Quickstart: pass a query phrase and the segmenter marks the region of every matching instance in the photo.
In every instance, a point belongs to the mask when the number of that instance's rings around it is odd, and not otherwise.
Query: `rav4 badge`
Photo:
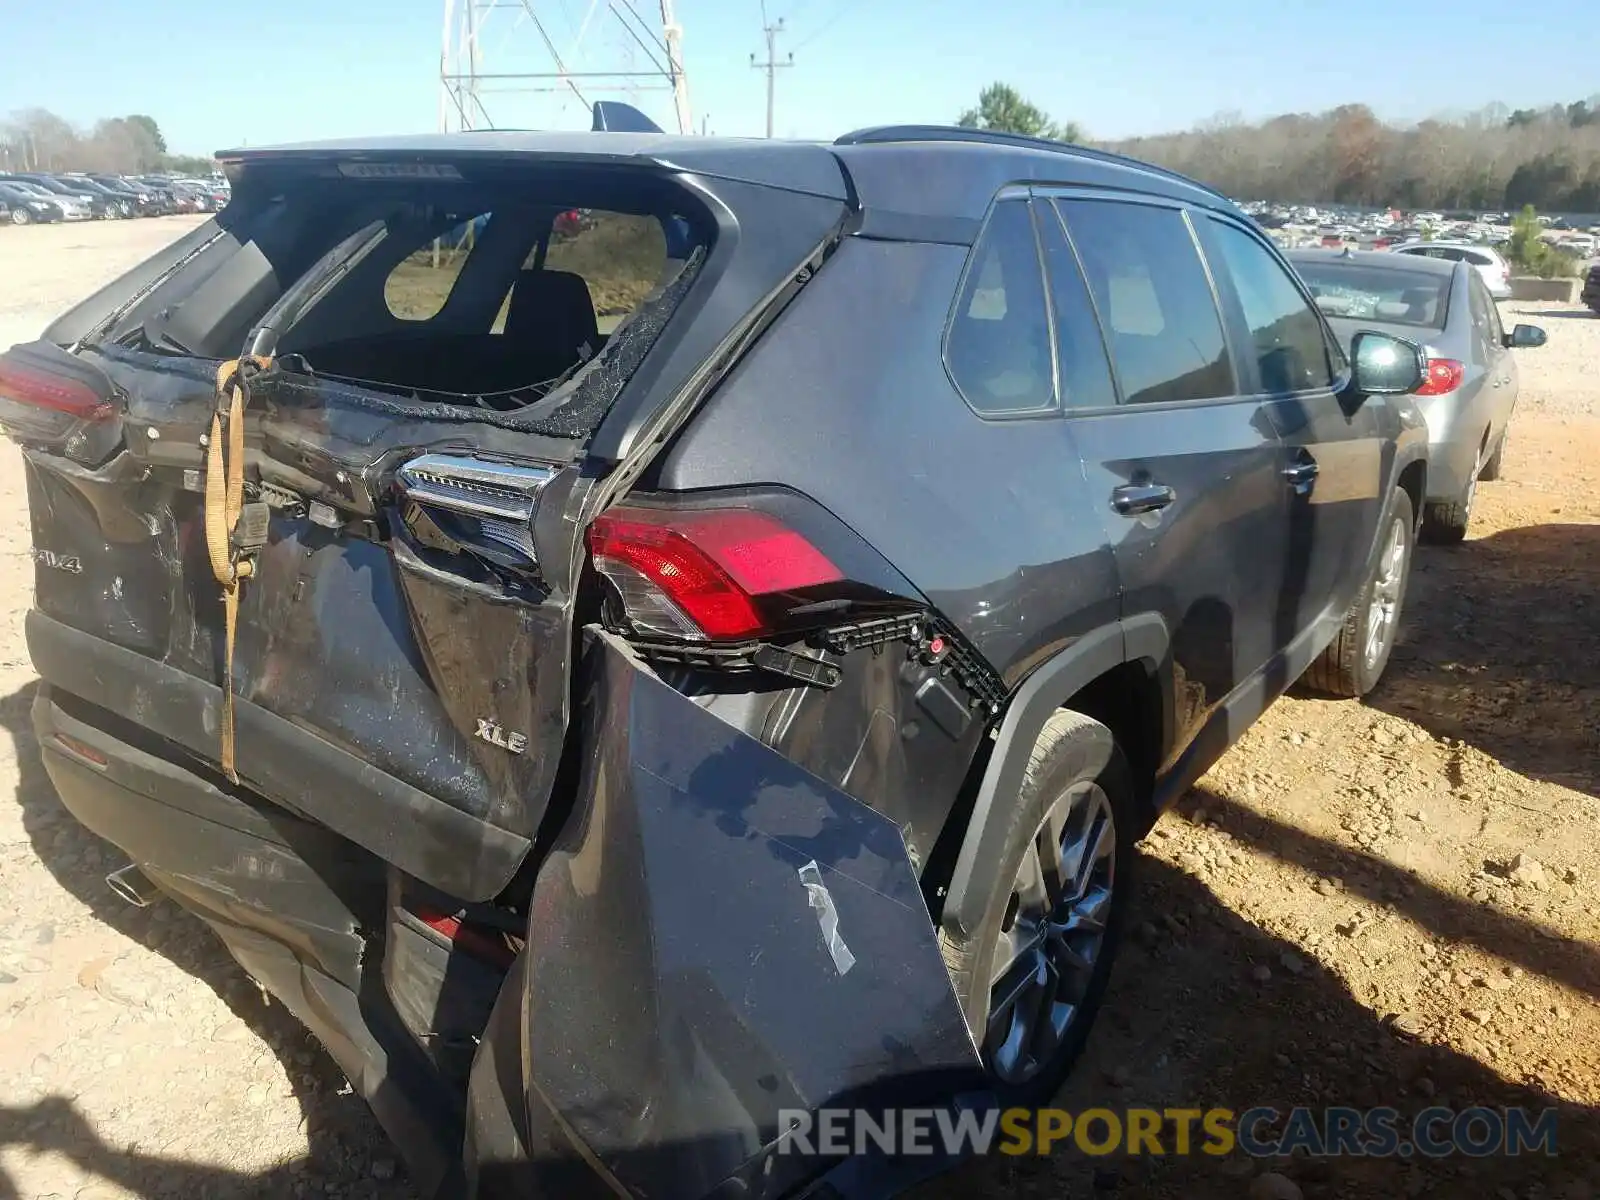
[[[481,718],[476,718],[476,736],[482,740],[516,754],[523,754],[528,743],[527,735],[519,732],[508,732],[495,722]]]
[[[35,561],[41,565],[54,569],[76,574],[82,574],[81,559],[75,555],[66,555],[43,549],[35,549],[34,554]]]

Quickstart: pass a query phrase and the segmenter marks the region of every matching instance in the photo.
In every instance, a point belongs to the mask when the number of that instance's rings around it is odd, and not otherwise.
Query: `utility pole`
[[[767,48],[767,59],[764,63],[756,61],[754,53],[751,57],[751,67],[766,70],[767,80],[766,136],[770,140],[774,135],[774,116],[776,71],[781,68],[794,66],[794,60],[792,51],[784,61],[778,61],[776,51],[776,37],[784,31],[784,21],[780,17],[777,21],[764,26]]]

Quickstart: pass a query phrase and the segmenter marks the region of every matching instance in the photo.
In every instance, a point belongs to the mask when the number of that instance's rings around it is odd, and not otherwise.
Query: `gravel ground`
[[[1523,389],[1501,482],[1483,485],[1472,537],[1460,548],[1420,553],[1398,648],[1383,687],[1364,703],[1284,698],[1156,829],[1141,852],[1143,899],[1097,1033],[1062,1102],[1071,1107],[1339,1104],[1557,1104],[1562,1110],[1558,1160],[1289,1161],[1251,1182],[1259,1164],[1175,1158],[981,1163],[920,1193],[926,1198],[1085,1195],[1093,1185],[1132,1197],[1491,1197],[1495,1200],[1582,1200],[1600,1195],[1600,907],[1600,653],[1600,506],[1591,484],[1600,455],[1600,319],[1543,305],[1508,305],[1506,316],[1545,324],[1549,346],[1520,355]],[[26,717],[35,681],[21,634],[32,583],[20,462],[10,446],[0,447],[0,720],[0,796],[0,890],[14,916],[0,931],[0,1197],[301,1196],[411,1197],[391,1148],[331,1063],[279,1007],[264,1002],[201,925],[167,904],[135,911],[112,899],[100,880],[123,860],[64,815],[41,769]],[[36,335],[51,315],[192,225],[192,218],[0,231],[0,345]]]

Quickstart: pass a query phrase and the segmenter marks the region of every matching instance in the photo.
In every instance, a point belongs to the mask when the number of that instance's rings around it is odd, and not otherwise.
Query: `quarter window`
[[[953,380],[969,404],[982,415],[999,415],[1039,412],[1055,406],[1054,370],[1041,264],[1029,204],[1019,198],[997,204],[973,252],[946,342],[946,360]]]
[[[1185,218],[1179,210],[1149,205],[1096,200],[1063,200],[1056,203],[1079,254],[1107,336],[1126,404],[1214,399],[1234,394],[1235,387],[1220,319],[1207,275]]]
[[[1220,261],[1212,264],[1226,273],[1233,284],[1249,331],[1261,389],[1272,394],[1331,387],[1333,380],[1322,323],[1291,276],[1258,241],[1233,225],[1212,221],[1213,244]]]

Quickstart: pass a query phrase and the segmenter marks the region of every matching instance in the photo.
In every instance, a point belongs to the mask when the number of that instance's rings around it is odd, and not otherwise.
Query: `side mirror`
[[[1349,390],[1361,396],[1410,394],[1422,386],[1426,375],[1426,360],[1422,347],[1406,339],[1374,331],[1359,331],[1354,335],[1351,348],[1352,374]]]
[[[1510,333],[1504,335],[1504,343],[1507,348],[1535,348],[1545,345],[1547,341],[1547,333],[1542,327],[1518,323]]]

